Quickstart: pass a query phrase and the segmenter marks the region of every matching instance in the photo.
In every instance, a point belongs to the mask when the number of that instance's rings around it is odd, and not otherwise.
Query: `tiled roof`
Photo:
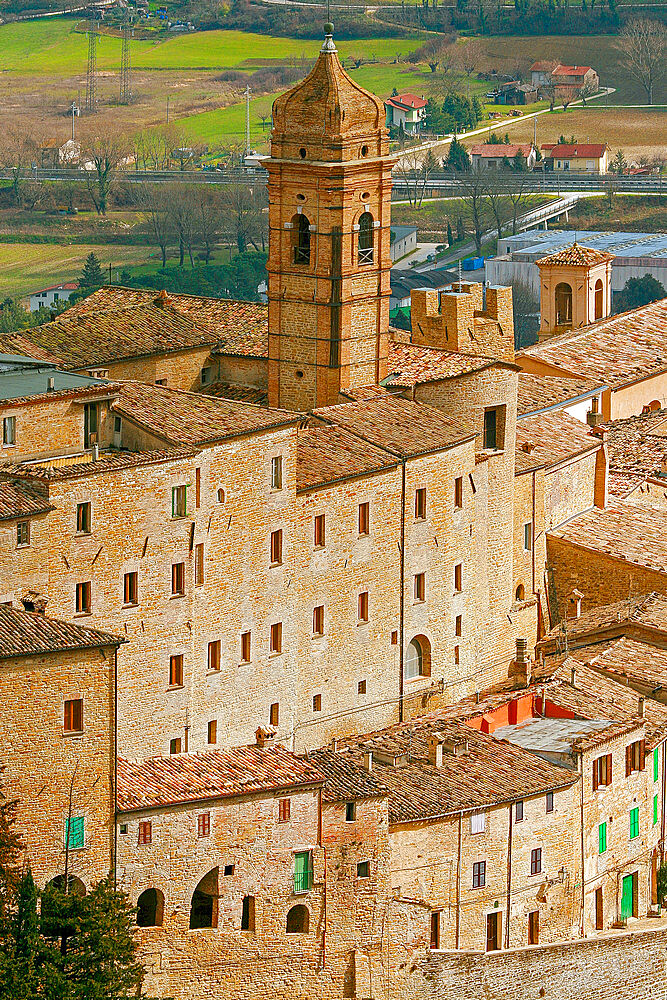
[[[49,618],[41,614],[0,606],[0,659],[8,659],[13,657],[84,648],[104,646],[117,646],[126,640],[108,633],[92,628],[84,628],[71,623]]]
[[[530,457],[549,467],[590,451],[594,451],[600,448],[601,442],[599,438],[591,435],[589,426],[564,411],[560,410],[525,417],[516,423],[516,442],[518,454],[533,445],[533,449],[529,453]]]
[[[325,484],[358,477],[396,466],[398,461],[395,456],[363,439],[345,428],[312,419],[307,426],[299,429],[297,441],[297,489],[302,491],[314,488]]]
[[[599,380],[539,375],[520,371],[518,382],[518,395],[517,404],[519,417],[530,414],[565,406],[568,402],[595,394],[605,387]]]
[[[474,432],[457,420],[446,416],[439,410],[425,404],[412,402],[398,397],[389,396],[381,398],[320,408],[313,412],[326,421],[347,429],[377,446],[400,456],[409,457],[447,449],[475,437]]]
[[[532,64],[530,68],[530,72],[550,72],[557,66],[557,62],[552,60],[543,60],[541,61],[537,61]]]
[[[197,453],[195,448],[170,448],[172,449],[136,452],[126,451],[114,451],[100,452],[98,460],[94,462],[91,453],[85,454],[85,462],[78,457],[69,464],[51,465],[46,458],[42,463],[30,461],[17,464],[8,463],[0,464],[0,475],[30,480],[53,481],[79,478],[136,467],[177,460],[181,458],[191,457]]]
[[[218,345],[214,352],[223,354],[257,356],[267,356],[267,326],[268,308],[266,304],[245,301],[213,298],[193,295],[169,293],[165,298],[169,307],[208,331],[211,343]],[[151,305],[157,297],[166,295],[156,290],[134,289],[115,286],[105,286],[67,311],[86,312]]]
[[[579,76],[584,75],[592,68],[589,66],[574,66],[558,64],[553,71],[555,76],[570,75],[574,75]]]
[[[660,410],[611,422],[605,425],[608,432],[606,438],[609,453],[610,471],[620,473],[631,473],[643,478],[660,471],[663,460],[667,455],[667,411]]]
[[[398,106],[409,107],[415,109],[419,109],[425,107],[427,103],[426,100],[411,93],[407,92],[390,97],[385,103],[394,106]]]
[[[627,473],[610,470],[607,481],[608,495],[611,500],[615,498],[622,499],[628,496],[637,489],[641,489],[644,482],[644,477],[639,474]]]
[[[581,614],[579,618],[569,618],[565,621],[568,645],[572,648],[607,637],[613,637],[620,634],[633,635],[645,635],[654,633],[656,641],[667,642],[667,596],[652,592],[593,608]],[[564,636],[564,629],[560,625],[553,628],[540,644],[548,650],[554,648],[558,639]]]
[[[483,158],[489,158],[506,157],[512,159],[518,152],[524,157],[529,157],[533,146],[530,143],[522,144],[491,143],[473,145],[468,152],[472,156],[479,156]]]
[[[389,790],[372,771],[368,772],[364,767],[352,760],[348,754],[340,754],[327,747],[309,752],[304,756],[324,775],[325,780],[322,796],[324,802],[336,802],[367,798],[383,798],[389,794]]]
[[[614,255],[603,251],[583,246],[575,242],[572,246],[563,248],[557,252],[534,261],[538,267],[557,265],[579,266],[588,267],[614,260]]]
[[[268,390],[252,385],[233,383],[220,380],[208,384],[201,389],[202,394],[212,396],[240,401],[263,406],[268,406]]]
[[[404,388],[433,381],[438,381],[485,369],[502,363],[491,357],[477,356],[445,351],[438,348],[400,343],[390,341],[388,357],[388,376],[383,380],[383,384],[389,387],[399,387]]]
[[[603,156],[607,148],[606,144],[558,144],[551,147],[548,154],[552,158],[566,158],[570,159],[593,158],[598,158]]]
[[[615,389],[667,370],[667,298],[632,311],[607,318],[587,327],[552,337],[542,343],[525,349],[517,354],[517,363],[521,364],[523,358],[543,362],[570,373],[574,376],[599,380]]]
[[[191,802],[248,795],[301,786],[320,785],[323,781],[323,774],[305,758],[295,756],[279,744],[271,747],[246,746],[197,754],[176,755],[149,758],[138,762],[118,758],[118,802],[120,811],[127,812]]]
[[[561,527],[548,533],[549,537],[562,539],[583,548],[651,570],[667,574],[667,534],[664,528],[664,509],[651,505],[650,500],[635,502],[628,500],[615,500],[604,510],[596,508],[579,515]]]
[[[390,790],[389,805],[390,823],[401,823],[438,817],[464,810],[474,810],[523,798],[571,785],[579,778],[576,774],[547,762],[526,750],[433,713],[422,719],[416,719],[362,736],[344,738],[341,754],[361,765],[365,751],[374,751],[372,774]],[[428,736],[436,731],[455,743],[468,742],[468,753],[460,756],[445,751],[441,769],[428,762]],[[398,765],[383,763],[379,754],[404,755],[405,762]]]
[[[48,492],[41,484],[17,480],[0,480],[0,521],[32,516],[47,512],[53,509],[49,503]]]
[[[4,333],[0,334],[0,352],[9,354],[25,356],[48,362],[56,365],[60,364],[60,359],[50,352],[37,346],[32,340],[20,333],[16,332],[12,333]]]
[[[593,647],[580,647],[575,654],[576,658],[595,668],[602,669],[623,684],[638,683],[647,687],[653,693],[667,688],[667,650],[650,643],[623,636],[610,643],[607,647],[600,651]],[[667,720],[667,705],[664,710]]]
[[[232,400],[132,381],[123,382],[120,396],[111,407],[160,438],[174,444],[199,445],[295,423],[301,418],[297,413],[253,405]]]

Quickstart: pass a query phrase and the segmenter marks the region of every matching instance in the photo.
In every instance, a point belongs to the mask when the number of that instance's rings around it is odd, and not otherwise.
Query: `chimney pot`
[[[576,682],[577,674],[576,668],[573,666],[571,669],[571,684],[572,686],[576,686]]]
[[[373,755],[372,751],[366,751],[364,754],[364,767],[366,771],[370,773],[372,771],[373,763]]]
[[[638,700],[638,713],[639,717],[644,717],[645,713],[645,698],[641,695]]]
[[[527,656],[527,638],[516,638],[516,654],[515,658],[517,663],[525,663]]]
[[[96,442],[94,445],[93,443],[92,454],[92,460],[96,463],[99,459],[99,446]]]
[[[47,381],[47,391],[52,393],[55,389],[55,380],[53,376],[48,376]]]

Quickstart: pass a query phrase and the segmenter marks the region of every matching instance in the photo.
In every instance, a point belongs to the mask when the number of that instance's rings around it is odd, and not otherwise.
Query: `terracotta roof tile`
[[[524,144],[490,143],[485,143],[472,146],[469,151],[470,156],[479,156],[482,158],[489,158],[506,157],[511,160],[518,152],[524,157],[529,157],[533,146],[529,143]]]
[[[7,659],[15,657],[67,650],[105,646],[117,646],[126,640],[95,628],[84,628],[68,622],[48,618],[42,614],[13,609],[0,605],[0,659]]]
[[[604,424],[608,432],[606,438],[609,454],[610,468],[612,472],[636,475],[645,478],[660,471],[663,461],[667,456],[667,411],[660,410]]]
[[[518,380],[518,397],[517,401],[519,417],[551,409],[564,407],[567,403],[579,398],[593,395],[606,386],[600,380],[569,377],[539,375],[521,371]]]
[[[579,618],[567,618],[565,623],[569,648],[593,642],[597,638],[614,637],[619,635],[642,636],[653,634],[657,642],[667,642],[667,596],[653,592],[593,608],[581,614]],[[556,648],[557,641],[564,635],[562,626],[558,625],[551,630],[540,644],[548,651]]]
[[[532,451],[528,452],[530,458],[549,467],[590,451],[598,450],[601,446],[600,437],[592,436],[588,426],[566,412],[559,410],[526,417],[516,423],[516,437],[517,453],[526,453],[526,449],[533,446]]]
[[[49,502],[47,489],[40,484],[17,480],[0,480],[0,521],[32,516],[48,512],[53,509]]]
[[[570,159],[595,158],[601,158],[607,148],[606,144],[556,144],[549,147],[549,157],[553,158],[562,157]]]
[[[120,395],[112,407],[166,442],[194,446],[296,423],[302,415],[293,412],[248,404],[237,401],[132,381],[123,382]]]
[[[32,340],[20,333],[19,332],[0,334],[0,352],[24,356],[48,362],[54,364],[60,364],[60,359],[50,352],[45,349],[39,347]]]
[[[123,451],[114,451],[100,452],[98,460],[94,461],[91,453],[74,457],[69,464],[52,464],[48,458],[41,462],[29,461],[17,464],[5,463],[0,465],[0,476],[13,477],[29,480],[40,480],[45,482],[78,478],[122,470],[129,468],[162,463],[193,456],[198,453],[195,448],[171,448],[171,449],[137,452]]]
[[[667,370],[667,298],[626,313],[618,314],[576,331],[568,331],[550,338],[542,343],[525,349],[517,354],[517,363],[522,364],[522,358],[533,359],[556,367],[573,376],[599,380],[616,389],[636,380],[640,380]]]
[[[640,503],[627,499],[614,501],[604,510],[596,508],[579,515],[561,527],[549,532],[547,537],[558,538],[589,550],[661,573],[667,573],[667,536],[664,529],[664,509],[651,505],[650,499]]]
[[[252,385],[233,383],[219,380],[208,384],[201,389],[202,394],[264,406],[268,406],[268,390]]]
[[[324,748],[308,752],[305,756],[324,776],[325,780],[322,797],[324,802],[335,802],[366,798],[383,798],[389,794],[389,790],[372,771],[370,773],[362,766],[351,759],[349,754],[341,754],[329,748]]]
[[[539,259],[535,261],[538,267],[556,265],[581,266],[586,267],[614,260],[614,255],[603,251],[583,246],[575,242],[572,246],[564,248],[555,253]],[[568,155],[564,153],[560,155]]]
[[[306,427],[299,428],[297,442],[297,489],[303,491],[330,483],[353,478],[394,467],[398,464],[396,456],[364,440],[345,428],[318,421],[311,420]]]
[[[446,449],[475,438],[474,432],[459,421],[445,415],[439,410],[425,404],[412,402],[398,397],[390,396],[316,409],[314,413],[329,423],[335,424],[396,455],[408,457]]]
[[[269,747],[246,746],[200,754],[172,755],[164,757],[155,757],[136,762],[122,758],[118,759],[118,802],[120,811],[127,812],[168,806],[183,803],[249,795],[295,787],[319,785],[325,778],[313,763],[291,753],[279,744]]]
[[[383,380],[383,384],[389,387],[408,387],[433,381],[438,381],[481,370],[500,364],[497,360],[491,357],[477,356],[445,351],[437,348],[400,343],[390,341],[388,359],[388,376]]]

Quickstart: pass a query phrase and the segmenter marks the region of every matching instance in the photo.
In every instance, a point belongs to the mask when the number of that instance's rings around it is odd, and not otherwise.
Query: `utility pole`
[[[168,95],[166,101],[166,122],[168,125],[169,121],[169,109],[170,95]]]
[[[245,94],[246,107],[245,120],[245,131],[246,135],[245,146],[245,150],[246,156],[250,151],[250,89],[247,84]]]
[[[71,137],[73,141],[75,138],[75,118],[79,110],[77,105],[75,101],[72,101],[70,108],[71,116],[72,120]]]
[[[131,77],[130,41],[132,32],[130,16],[126,9],[124,18],[122,40],[121,65],[120,96],[120,104],[130,104],[132,100]]]
[[[88,55],[86,85],[86,112],[91,113],[95,113],[97,106],[96,82],[97,46],[98,38],[96,12],[93,11],[89,20],[88,39]]]

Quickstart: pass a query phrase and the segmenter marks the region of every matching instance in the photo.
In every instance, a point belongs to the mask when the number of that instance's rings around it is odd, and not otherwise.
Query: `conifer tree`
[[[104,276],[100,262],[93,251],[87,257],[79,283],[81,288],[96,288],[104,284]]]

